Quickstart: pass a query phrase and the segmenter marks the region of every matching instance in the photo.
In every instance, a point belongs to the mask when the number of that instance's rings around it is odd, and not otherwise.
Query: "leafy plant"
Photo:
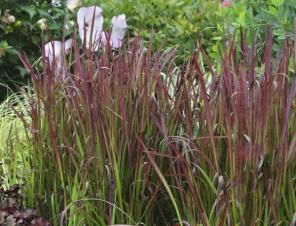
[[[37,212],[31,209],[21,209],[21,205],[20,204],[22,197],[20,194],[20,187],[19,185],[15,185],[7,189],[3,189],[2,185],[0,188],[0,221],[1,225],[6,225],[13,226],[17,225],[24,226],[50,226],[49,222],[39,216]]]
[[[29,77],[27,72],[22,66],[18,58],[17,52],[26,52],[33,63],[40,57],[40,50],[42,30],[38,21],[43,18],[44,21],[46,21],[47,29],[51,31],[52,38],[58,37],[62,37],[60,31],[63,30],[63,23],[65,16],[65,11],[63,7],[55,7],[44,0],[39,1],[35,0],[27,0],[23,1],[13,0],[1,0],[0,5],[0,65],[1,69],[0,74],[0,83],[6,85],[15,90],[24,83],[26,84]],[[0,100],[3,100],[7,93],[7,88],[1,84],[0,89],[1,93]],[[7,21],[6,17],[10,17],[14,18],[11,22]]]
[[[294,3],[290,0],[274,0],[262,1],[244,0],[242,1],[233,1],[229,7],[223,7],[218,13],[220,17],[223,21],[226,29],[230,30],[232,33],[242,28],[243,30],[248,31],[248,42],[250,43],[254,42],[259,44],[264,43],[265,31],[266,26],[272,26],[274,31],[273,30],[274,43],[273,47],[274,53],[278,53],[285,41],[287,37],[292,38],[294,35],[294,19],[296,12],[296,8]],[[223,23],[219,23],[217,26],[221,31],[221,26],[223,26]],[[223,36],[227,38],[227,34],[225,31]]]

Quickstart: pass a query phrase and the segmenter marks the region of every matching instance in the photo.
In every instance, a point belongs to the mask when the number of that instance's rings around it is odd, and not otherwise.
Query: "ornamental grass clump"
[[[28,123],[30,123],[30,118],[28,114],[29,106],[24,96],[18,93],[14,93],[8,97],[5,101],[0,104],[0,179],[1,185],[5,189],[9,189],[10,186],[17,184],[22,184],[27,176],[31,173],[26,170],[29,170],[27,163],[29,163],[30,147],[27,137],[28,134],[21,118],[22,118]]]
[[[44,72],[38,74],[26,58],[21,57],[25,67],[30,71],[35,92],[29,99],[30,123],[26,123],[29,141],[32,145],[30,167],[34,172],[34,178],[24,185],[31,186],[36,207],[55,225],[107,225],[111,224],[150,225],[263,225],[279,224],[286,225],[291,224],[296,208],[295,178],[296,166],[295,160],[296,144],[296,112],[295,103],[296,83],[295,74],[289,64],[294,46],[287,40],[278,59],[271,57],[272,33],[267,31],[263,57],[257,56],[254,47],[249,49],[243,39],[240,47],[234,47],[232,39],[221,53],[221,65],[211,65],[205,52],[200,48],[192,56],[189,62],[177,68],[174,62],[176,52],[172,49],[165,52],[153,52],[149,46],[145,48],[139,38],[135,38],[115,51],[108,43],[96,53],[84,47],[81,51],[74,35],[69,64],[62,64],[64,75],[60,75],[46,61],[43,53]]]

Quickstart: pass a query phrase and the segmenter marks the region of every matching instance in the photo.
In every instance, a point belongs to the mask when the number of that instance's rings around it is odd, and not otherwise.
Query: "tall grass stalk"
[[[32,199],[42,212],[52,220],[53,225],[96,225],[121,224],[170,225],[176,224],[230,225],[286,225],[290,223],[296,210],[295,176],[296,124],[295,94],[296,90],[295,72],[289,71],[289,60],[294,46],[287,40],[279,57],[274,59],[271,52],[272,35],[269,30],[266,35],[264,57],[256,56],[254,49],[249,49],[242,37],[241,47],[235,47],[231,39],[221,52],[221,65],[211,65],[204,51],[200,49],[194,54],[189,62],[177,68],[174,63],[174,51],[170,50],[163,54],[144,48],[142,42],[137,38],[118,51],[111,50],[109,45],[96,54],[74,46],[72,54],[74,58],[71,66],[65,65],[61,73],[67,73],[62,76],[53,68],[48,67],[44,58],[44,73],[37,73],[26,58],[22,57],[23,63],[31,73],[36,97],[29,96],[29,120],[22,118],[26,123],[30,148],[30,167],[34,172],[28,186],[34,186]]]

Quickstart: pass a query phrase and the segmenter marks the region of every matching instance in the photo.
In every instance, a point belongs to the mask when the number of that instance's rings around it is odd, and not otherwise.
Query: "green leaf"
[[[38,11],[41,17],[44,17],[51,18],[51,16],[47,11],[40,9]]]
[[[27,70],[28,69],[23,68],[25,67],[17,66],[17,68],[19,71],[22,78],[23,78],[27,75],[29,74]]]
[[[268,9],[268,11],[265,11],[268,13],[275,16],[276,18],[278,16],[278,12],[276,8],[272,6],[269,6]]]
[[[237,20],[240,25],[244,27],[245,26],[245,22],[246,14],[245,12],[241,12],[240,11],[239,16]]]
[[[36,16],[36,10],[33,8],[29,6],[21,6],[21,9],[28,13],[30,17],[31,20],[34,16],[35,14]]]
[[[8,44],[6,40],[2,41],[0,43],[0,48],[6,49],[6,47],[7,49],[9,45]]]
[[[49,24],[48,27],[49,30],[59,30],[61,27],[62,26],[56,23],[51,23],[53,24]]]
[[[284,0],[271,0],[273,5],[277,7],[278,7],[283,4]]]

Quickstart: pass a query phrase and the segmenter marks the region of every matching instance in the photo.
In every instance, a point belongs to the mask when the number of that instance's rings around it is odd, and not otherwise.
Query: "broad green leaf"
[[[56,23],[51,23],[53,24],[49,24],[48,27],[50,30],[57,30],[61,28],[61,25],[60,25]]]
[[[31,20],[36,14],[36,10],[33,8],[29,6],[21,6],[21,9],[28,13],[30,17]]]
[[[51,16],[47,11],[40,9],[38,11],[41,17],[44,17],[51,18]]]

